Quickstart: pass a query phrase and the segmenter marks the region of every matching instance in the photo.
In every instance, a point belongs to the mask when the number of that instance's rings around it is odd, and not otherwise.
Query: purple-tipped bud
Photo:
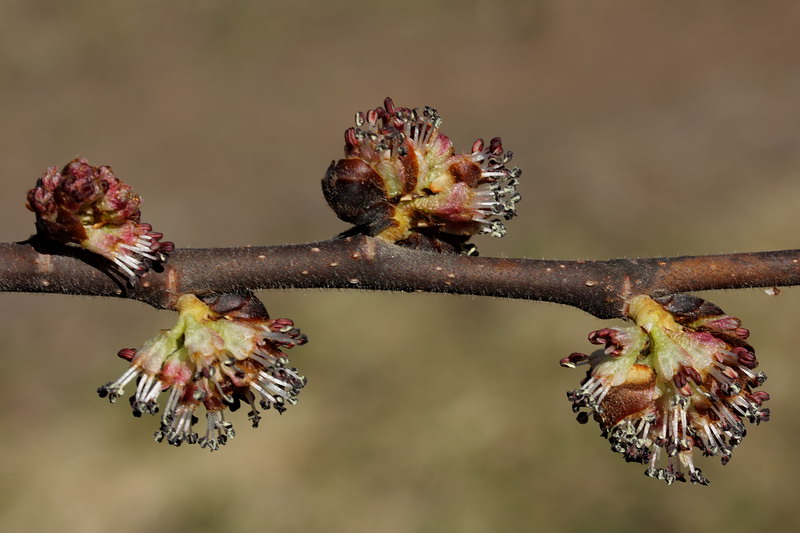
[[[128,185],[119,180],[108,166],[92,167],[85,158],[78,158],[70,162],[59,172],[56,167],[50,167],[27,194],[27,207],[36,214],[36,227],[39,236],[66,244],[76,244],[111,261],[119,271],[132,281],[155,265],[166,261],[169,253],[175,249],[172,242],[159,242],[163,234],[152,231],[152,226],[140,221],[140,199]]]

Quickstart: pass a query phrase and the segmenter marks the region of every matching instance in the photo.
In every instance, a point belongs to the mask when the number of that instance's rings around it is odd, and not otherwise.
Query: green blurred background
[[[164,2],[0,0],[0,143],[3,153],[0,241],[24,240],[33,229],[33,217],[23,206],[25,192],[45,169],[81,155],[112,168],[144,198],[144,219],[180,246],[228,246],[321,240],[346,228],[324,204],[318,183],[329,163],[342,154],[343,134],[355,111],[378,106],[388,94],[403,106],[435,105],[445,118],[443,129],[465,151],[476,137],[501,136],[523,170],[521,213],[504,239],[478,238],[483,255],[574,259],[713,253],[796,248],[800,194],[800,6],[795,2],[508,1],[296,2],[216,1]],[[557,305],[468,297],[280,290],[261,294],[273,316],[291,316],[312,341],[289,354],[310,380],[299,405],[251,430],[242,412],[233,417],[239,436],[219,453],[154,444],[155,418],[133,419],[125,402],[112,406],[96,397],[95,387],[121,374],[126,365],[114,356],[119,348],[138,346],[175,318],[139,303],[60,296],[1,294],[2,318],[0,531],[474,532],[495,531],[787,531],[800,528],[796,494],[798,418],[791,364],[800,314],[800,292],[788,288],[777,298],[756,290],[712,294],[713,301],[746,322],[769,380],[773,421],[752,431],[727,466],[700,459],[712,486],[664,486],[608,450],[595,425],[578,426],[564,392],[576,387],[582,373],[559,368],[558,359],[573,351],[588,351],[587,332],[611,324]]]

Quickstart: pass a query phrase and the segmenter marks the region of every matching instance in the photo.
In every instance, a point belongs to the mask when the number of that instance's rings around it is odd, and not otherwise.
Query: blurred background
[[[314,241],[346,229],[325,204],[318,184],[331,160],[342,156],[343,134],[356,111],[379,106],[387,94],[402,106],[433,105],[444,117],[443,131],[464,151],[476,137],[501,136],[523,171],[521,212],[504,239],[477,238],[482,255],[574,259],[717,253],[796,248],[800,181],[800,6],[795,2],[522,1],[289,2],[219,1],[164,2],[0,0],[0,144],[3,154],[0,242],[23,240],[33,231],[33,217],[24,207],[25,193],[47,167],[84,155],[95,165],[108,164],[144,198],[143,218],[179,246],[203,247]],[[791,365],[800,310],[800,292],[791,288],[774,298],[760,289],[704,295],[745,322],[769,380],[773,421],[752,430],[728,466],[700,458],[712,486],[665,486],[609,450],[596,425],[577,425],[564,392],[576,388],[583,372],[561,369],[557,360],[571,352],[591,350],[586,334],[610,325],[574,309],[544,303],[450,296],[278,290],[261,294],[274,317],[292,317],[312,341],[288,354],[311,381],[297,406],[251,430],[242,411],[233,416],[238,437],[220,452],[153,443],[157,418],[134,419],[124,401],[112,406],[95,396],[96,387],[119,376],[127,366],[114,355],[121,347],[136,347],[173,322],[175,315],[134,302],[60,296],[0,294],[1,417],[0,531],[385,532],[583,531],[792,530],[800,527],[795,494],[799,411]]]

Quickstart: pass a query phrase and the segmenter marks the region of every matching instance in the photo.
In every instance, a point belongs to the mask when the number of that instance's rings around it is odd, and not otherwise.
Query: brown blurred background
[[[45,168],[83,154],[94,164],[108,164],[144,198],[144,218],[180,246],[227,246],[319,240],[345,229],[324,203],[318,183],[331,159],[338,158],[354,112],[377,106],[389,94],[401,106],[435,105],[445,118],[443,129],[464,151],[476,137],[501,136],[523,172],[521,213],[504,239],[478,238],[482,254],[566,259],[713,253],[796,248],[800,180],[800,7],[796,2],[500,1],[310,2],[205,1],[165,2],[0,0],[0,143],[3,153],[0,241],[23,240],[33,229],[33,217],[23,206],[25,194]],[[289,355],[311,380],[298,406],[252,430],[241,412],[233,417],[238,437],[219,453],[154,444],[157,418],[133,419],[125,402],[112,406],[96,397],[95,387],[121,374],[126,365],[114,355],[119,348],[138,346],[175,317],[134,302],[55,296],[2,294],[0,401],[2,408],[0,531],[382,532],[589,531],[788,531],[800,527],[796,499],[798,409],[792,368],[800,310],[800,292],[788,288],[777,298],[759,290],[713,293],[714,301],[746,322],[766,373],[774,421],[751,431],[728,466],[700,458],[712,486],[665,486],[610,452],[596,425],[578,426],[565,396],[582,374],[559,368],[557,360],[571,352],[589,350],[586,333],[609,324],[573,309],[547,304],[449,296],[302,291],[262,293],[272,315],[293,317],[312,342]]]

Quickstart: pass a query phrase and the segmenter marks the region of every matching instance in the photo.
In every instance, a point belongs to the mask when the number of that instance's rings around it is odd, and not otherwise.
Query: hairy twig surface
[[[82,250],[69,247],[49,251],[34,241],[0,244],[0,291],[51,293],[119,297],[139,300],[157,308],[173,309],[180,293],[192,293],[202,295],[274,288],[326,288],[449,293],[548,301],[576,307],[600,318],[624,317],[624,301],[634,295],[658,296],[689,291],[799,285],[800,281],[800,250],[663,258],[614,259],[605,261],[570,261],[477,257],[419,251],[387,243],[371,237],[355,236],[304,244],[237,248],[177,249],[161,272],[146,273],[135,288],[126,287],[124,280],[117,279]]]

